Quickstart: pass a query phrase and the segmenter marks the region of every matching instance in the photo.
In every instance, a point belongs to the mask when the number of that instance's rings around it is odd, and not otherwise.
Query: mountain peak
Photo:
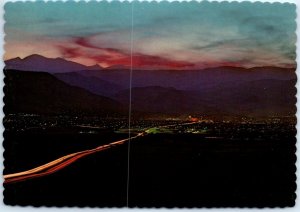
[[[26,57],[23,58],[23,60],[34,59],[49,59],[51,58],[47,58],[41,55],[37,54],[33,54],[31,55],[30,55]]]
[[[103,68],[98,64],[94,64],[96,65],[88,66],[88,70],[102,70]]]
[[[8,69],[12,69],[24,71],[36,71],[40,72],[57,73],[62,73],[78,71],[85,70],[89,69],[88,66],[83,65],[75,62],[69,61],[59,57],[57,58],[51,58],[45,57],[41,55],[36,54],[32,54],[22,59],[18,57],[18,58],[11,59],[5,61],[6,67],[4,68]]]

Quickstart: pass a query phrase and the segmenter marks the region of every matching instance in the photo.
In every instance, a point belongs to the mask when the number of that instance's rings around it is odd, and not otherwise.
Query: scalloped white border
[[[157,209],[153,208],[149,209],[143,209],[135,208],[137,209],[115,208],[91,208],[65,207],[61,208],[53,207],[41,207],[37,208],[30,206],[23,207],[19,206],[8,206],[4,205],[3,200],[3,178],[2,174],[3,166],[3,147],[4,146],[0,145],[0,168],[1,172],[0,183],[0,212],[16,212],[20,211],[25,212],[29,212],[38,210],[44,212],[52,211],[67,212],[76,212],[80,210],[89,211],[101,210],[104,211],[140,211],[147,211],[151,212],[155,210],[159,210],[164,212],[169,210],[180,211],[200,210],[204,212],[227,211],[236,211],[240,210],[246,212],[275,211],[282,211],[293,212],[300,211],[300,151],[296,152],[297,160],[296,164],[297,168],[296,175],[297,173],[297,181],[298,188],[296,191],[297,196],[296,203],[295,207],[291,208],[265,208],[261,209],[253,208],[255,209],[243,208],[211,208],[213,209],[205,208],[179,209],[177,208],[170,209],[162,208]],[[15,2],[19,1],[23,2],[27,2],[44,1],[42,0],[0,0],[0,52],[3,58],[4,52],[3,45],[4,47],[4,33],[3,29],[4,23],[3,17],[4,13],[4,4],[7,2]],[[300,52],[299,48],[300,42],[300,27],[297,28],[296,32],[297,36],[297,44],[296,42],[297,49],[296,51],[297,55],[296,59],[298,66],[296,73],[297,73],[298,80],[296,85],[297,91],[297,100],[300,98]],[[2,109],[4,105],[2,100],[4,95],[2,89],[4,85],[3,79],[4,79],[3,71],[0,71],[0,109],[0,118],[1,122],[0,127],[0,135],[1,143],[2,145],[4,127],[3,128],[2,120],[4,116]],[[259,0],[261,1],[253,0],[246,0],[249,2],[267,2],[272,3],[276,2],[283,3],[292,3],[296,4],[297,8],[297,16],[296,20],[299,27],[300,23],[300,0]],[[159,2],[163,1],[174,2],[200,2],[203,0],[105,0],[109,2],[115,1],[126,2],[138,1],[141,2]],[[296,126],[297,130],[297,143],[296,145],[298,151],[300,149],[299,143],[300,139],[300,125],[298,121]],[[54,2],[61,1],[66,2],[71,0],[43,0],[46,2]],[[2,58],[0,61],[0,70],[3,70],[4,66],[3,60]],[[227,0],[227,2],[245,2],[245,0]],[[205,0],[211,2],[225,2],[222,0]],[[300,110],[298,109],[296,115],[299,121],[300,115]],[[100,2],[103,0],[84,0],[87,2],[94,1]],[[300,101],[297,101],[297,108],[300,106]],[[72,0],[76,2],[83,1],[83,0]]]

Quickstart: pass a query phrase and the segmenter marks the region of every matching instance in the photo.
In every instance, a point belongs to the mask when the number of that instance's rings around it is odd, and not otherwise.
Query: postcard
[[[290,3],[232,2],[131,2],[82,1],[52,2],[37,1],[33,2],[7,2],[4,7],[5,32],[4,113],[4,204],[16,206],[64,206],[113,208],[192,208],[215,207],[294,207],[296,197],[296,87],[296,5]]]

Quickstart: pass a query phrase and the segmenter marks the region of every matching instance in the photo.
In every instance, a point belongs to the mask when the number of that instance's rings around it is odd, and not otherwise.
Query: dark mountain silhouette
[[[80,87],[85,89],[95,94],[105,96],[112,96],[116,94],[118,92],[124,89],[123,87],[117,84],[110,82],[108,82],[99,78],[95,77],[84,76],[78,73],[74,72],[69,72],[71,73],[60,73],[54,74],[54,76],[68,84],[74,86]]]
[[[87,70],[76,72],[83,76],[88,77],[95,77],[105,81],[108,82],[112,83],[117,84],[122,87],[126,89],[127,88],[129,88],[130,84],[130,70],[128,69],[112,69],[110,70],[105,69],[101,70],[97,70],[99,71],[91,70]]]
[[[296,96],[295,80],[257,80],[257,81],[233,83],[225,83],[214,87],[210,87],[200,91],[190,91],[178,90],[174,88],[166,88],[157,86],[153,87],[138,87],[132,88],[132,109],[141,112],[148,112],[164,114],[184,114],[207,115],[225,115],[238,116],[242,115],[247,116],[283,116],[294,115],[296,110],[296,101],[295,94]],[[128,89],[116,94],[115,99],[124,103],[128,102]]]
[[[248,82],[267,79],[282,80],[287,80],[296,79],[295,69],[291,69],[274,67],[261,67],[246,69],[247,68],[229,67],[219,67],[217,68],[212,68],[200,70],[133,70],[132,75],[132,87],[139,87],[156,86],[167,87],[173,87],[180,90],[201,90],[209,87],[213,87],[223,83]],[[89,71],[81,71],[79,73],[85,76],[93,76],[109,82],[117,83],[122,86],[128,86],[130,73],[129,70],[124,69],[122,70],[111,70]]]
[[[242,81],[251,81],[267,79],[284,80],[296,79],[295,68],[263,67],[246,68],[238,67],[225,67],[220,67],[197,70],[140,70],[133,67],[132,76],[132,86],[135,87],[158,86],[167,87],[173,87],[180,90],[200,90],[208,87],[215,86],[221,83],[232,83]],[[48,58],[38,55],[32,55],[23,59],[17,58],[5,61],[6,69],[12,69],[28,71],[33,71],[55,73],[77,72],[84,76],[91,77],[96,77],[109,83],[116,84],[124,88],[129,88],[130,69],[122,65],[115,65],[104,69],[98,65],[90,66],[86,66],[60,58]],[[97,90],[97,93],[106,92]],[[79,84],[77,85],[81,87],[86,87]],[[65,75],[63,80],[67,81]],[[72,84],[77,84],[73,81],[72,79]]]
[[[34,54],[24,58],[25,59],[17,58],[11,59],[5,61],[5,69],[11,69],[27,71],[47,72],[52,73],[61,73],[77,71],[84,70],[99,70],[102,68],[101,67],[97,65],[93,66],[87,66],[60,58],[49,58]]]
[[[293,115],[295,111],[296,77],[295,69],[291,68],[267,67],[244,68],[240,67],[221,67],[198,70],[138,70],[133,67],[132,76],[132,110],[150,113],[171,113],[175,114],[186,113],[224,115],[222,114],[236,115],[240,114],[254,116]],[[61,113],[70,112],[79,112],[114,113],[120,111],[120,105],[117,101],[121,102],[128,108],[130,74],[130,70],[123,66],[113,66],[103,70],[99,65],[91,66],[86,66],[59,58],[52,59],[37,55],[32,55],[23,59],[17,58],[5,61],[6,84],[7,95],[6,100],[8,105],[7,110],[18,112]],[[18,69],[19,71],[8,69]]]
[[[91,66],[86,66],[87,68],[87,70],[102,70],[103,69],[100,65],[96,64]]]
[[[191,92],[183,91],[170,87],[150,86],[152,87],[138,87],[132,88],[132,110],[137,111],[151,113],[169,113],[175,114],[196,112],[203,111],[204,109],[208,110],[209,108],[206,107],[207,103],[201,101],[203,100],[197,98],[197,96]],[[127,88],[126,90],[119,92],[114,98],[119,101],[124,103],[128,102],[129,96],[129,91]]]
[[[281,116],[294,115],[296,111],[296,87],[295,89],[296,80],[273,80],[268,79],[264,80],[259,80],[247,82],[240,82],[223,84],[204,90],[196,92],[199,97],[205,101],[209,102],[212,105],[218,105],[221,110],[226,111],[230,114],[242,114],[252,116]]]
[[[81,88],[68,85],[48,73],[36,72],[28,72],[12,70],[5,70],[5,87],[4,89],[5,95],[4,99],[5,105],[4,109],[5,113],[27,113],[50,114],[74,114],[108,115],[112,116],[121,114],[126,111],[127,113],[127,107],[124,108],[121,104],[109,98],[96,95],[89,92]]]

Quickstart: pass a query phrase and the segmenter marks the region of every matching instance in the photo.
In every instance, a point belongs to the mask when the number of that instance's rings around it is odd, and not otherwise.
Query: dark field
[[[149,134],[131,141],[130,161],[129,202],[129,207],[213,207],[240,206],[244,207],[283,206],[294,206],[296,188],[295,181],[295,131],[294,124],[284,123],[245,124],[221,123],[200,123],[190,127],[174,126],[171,133]],[[90,155],[51,175],[11,184],[5,184],[4,199],[5,203],[10,205],[87,206],[126,207],[128,145],[126,144],[108,150]],[[83,130],[75,127],[53,127],[53,128],[25,130],[21,132],[7,130],[5,136],[5,174],[17,172],[33,168],[67,154],[91,148],[127,137],[126,133],[116,133],[112,130],[95,130],[91,133],[78,133]],[[191,130],[195,133],[186,133]]]
[[[294,139],[289,140],[275,141],[268,140],[262,141],[246,141],[238,140],[234,141],[222,140],[212,140],[202,139],[194,135],[183,135],[175,136],[156,135],[142,138],[143,141],[135,141],[131,148],[130,191],[130,200],[131,206],[148,207],[154,206],[159,207],[196,207],[205,206],[209,207],[224,206],[245,206],[249,207],[258,206],[280,206],[286,205],[290,206],[294,204],[295,176],[294,157]]]

